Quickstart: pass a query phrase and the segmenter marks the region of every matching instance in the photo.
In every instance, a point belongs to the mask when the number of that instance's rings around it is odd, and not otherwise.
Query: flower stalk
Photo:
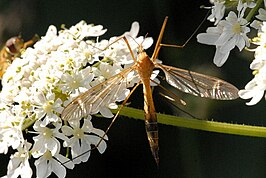
[[[256,3],[255,7],[251,9],[249,13],[248,14],[245,19],[249,22],[251,21],[251,20],[258,11],[259,7],[260,8],[263,1],[264,0],[258,0]]]
[[[158,122],[158,123],[162,124],[191,129],[206,131],[219,133],[237,135],[244,136],[257,137],[261,137],[265,138],[266,136],[266,127],[258,126],[253,126],[241,124],[236,124],[221,122],[215,121],[203,120],[191,118],[180,117],[176,116],[159,113],[157,114]],[[125,107],[121,110],[120,114],[121,116],[125,116],[131,118],[142,120],[144,120],[144,117],[143,110],[133,108],[129,107]],[[111,112],[116,113],[117,111],[118,110],[114,110]]]

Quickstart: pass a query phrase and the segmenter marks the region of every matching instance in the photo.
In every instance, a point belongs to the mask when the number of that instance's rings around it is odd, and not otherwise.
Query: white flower
[[[108,49],[103,51],[103,55],[113,60],[115,60],[115,64],[131,64],[135,63],[130,53],[127,45],[124,40],[120,40],[118,41],[116,40],[120,37],[112,37],[108,42],[104,41],[104,46],[102,47],[106,47],[109,44],[111,44]],[[154,40],[150,37],[148,37],[144,39],[143,36],[137,37],[140,28],[138,22],[133,22],[130,31],[123,34],[127,39],[131,49],[133,52],[135,57],[137,53],[137,49],[140,43],[143,47],[145,49],[149,48],[152,44]]]
[[[35,94],[32,100],[33,103],[36,108],[35,111],[37,120],[38,119],[42,119],[42,126],[46,126],[48,123],[52,122],[56,122],[60,119],[58,115],[55,113],[61,113],[63,109],[62,105],[61,107],[62,102],[61,99],[57,98],[55,101],[55,95],[56,94],[48,92],[45,97],[42,92]]]
[[[60,87],[63,93],[70,93],[76,96],[84,92],[90,88],[90,83],[93,79],[95,74],[91,73],[91,69],[89,67],[81,70],[75,70],[70,73],[67,73],[63,74],[61,79],[63,83]]]
[[[107,136],[103,131],[99,129],[95,129],[92,125],[91,121],[88,119],[84,119],[84,123],[80,128],[80,121],[75,121],[69,122],[70,126],[63,125],[62,129],[63,133],[68,136],[72,136],[69,140],[64,142],[64,146],[69,147],[71,147],[71,153],[73,160],[74,164],[78,164],[81,162],[86,162],[88,159],[90,155],[91,145],[95,145],[101,154],[102,153],[104,152],[106,148],[106,144],[105,140],[107,140]],[[104,139],[100,139],[103,137],[104,135]],[[99,146],[97,144],[100,142]]]
[[[11,148],[16,149],[22,145],[20,144],[24,141],[21,129],[17,127],[14,127],[10,128],[0,128],[1,130],[2,139],[5,140],[7,145],[13,147]]]
[[[121,72],[124,69],[120,66],[122,65],[115,64],[111,65],[109,63],[105,62],[100,62],[98,68],[97,72],[96,70],[95,72],[96,72],[98,77],[97,80],[93,82],[93,86],[94,85],[101,83],[105,80]]]
[[[244,99],[251,99],[250,102],[246,103],[248,105],[254,105],[258,103],[262,98],[265,92],[266,88],[266,57],[265,59],[266,54],[266,50],[265,46],[266,42],[266,24],[264,21],[261,28],[261,32],[258,33],[258,37],[254,38],[253,41],[254,44],[259,45],[255,50],[255,58],[253,61],[250,65],[250,69],[254,70],[255,71],[255,75],[253,79],[245,86],[245,89],[239,91],[239,96]]]
[[[44,126],[42,126],[40,121],[36,121],[34,125],[34,130],[37,131],[38,136],[33,137],[34,142],[35,142],[31,151],[33,155],[44,154],[48,149],[53,155],[58,152],[59,152],[60,148],[61,148],[60,143],[57,138],[61,139],[62,140],[67,140],[68,138],[63,134],[59,132],[60,127],[61,129],[61,124],[57,122],[58,123],[50,123],[50,125]]]
[[[6,154],[8,150],[8,147],[12,146],[12,149],[16,149],[20,148],[23,144],[24,143],[24,139],[22,131],[22,127],[23,117],[22,117],[19,115],[14,115],[14,114],[11,109],[10,109],[6,106],[1,106],[0,111],[0,136],[0,153],[4,153]]]
[[[259,14],[260,15],[256,15],[256,19],[257,18],[262,21],[266,21],[266,10],[262,8],[261,8],[258,10]]]
[[[69,31],[75,38],[79,38],[81,40],[85,38],[86,37],[97,37],[102,35],[107,31],[105,28],[104,30],[102,25],[98,25],[94,26],[93,24],[89,24],[89,25],[84,21],[80,21],[80,22],[70,28]]]
[[[215,5],[211,7],[211,14],[207,19],[212,22],[216,22],[213,24],[217,25],[222,18],[224,17],[225,9],[225,1],[221,0],[223,1],[219,0],[215,0],[210,3],[212,3]]]
[[[239,96],[243,99],[249,99],[251,98],[250,102],[245,103],[248,105],[254,105],[258,103],[262,98],[264,94],[264,92],[266,88],[266,77],[265,79],[260,81],[255,79],[251,81],[246,85],[244,90],[240,90],[239,92]]]
[[[197,38],[198,42],[210,45],[215,45],[216,47],[216,52],[213,60],[215,64],[219,67],[223,65],[226,61],[229,55],[231,50],[237,46],[240,51],[246,46],[249,46],[249,40],[247,36],[246,35],[250,30],[247,26],[247,22],[243,17],[244,12],[243,14],[244,9],[243,9],[239,12],[239,16],[238,16],[233,12],[231,10],[225,20],[220,21],[217,26],[218,27],[210,27],[207,29],[207,33],[202,33],[197,36]]]
[[[252,27],[259,30],[260,33],[261,31],[261,29],[263,21],[266,21],[266,10],[262,8],[261,7],[258,11],[259,13],[259,15],[254,16],[258,19],[260,20],[255,20],[249,25]]]
[[[26,142],[24,147],[23,148],[19,148],[17,152],[15,154],[11,155],[8,165],[7,177],[14,177],[14,178],[19,176],[22,178],[28,178],[32,176],[32,170],[29,163],[29,152],[28,152],[31,145],[30,143]]]
[[[74,168],[74,164],[67,158],[57,153],[56,152],[53,156],[50,151],[46,151],[39,159],[35,161],[36,171],[37,171],[36,174],[38,178],[45,178],[51,175],[52,171],[53,172],[60,178],[64,178],[66,175],[66,167],[70,169],[72,169]],[[67,163],[63,165],[62,164],[62,163]]]

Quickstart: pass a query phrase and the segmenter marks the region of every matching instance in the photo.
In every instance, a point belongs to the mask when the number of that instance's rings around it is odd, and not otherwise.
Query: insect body
[[[13,61],[15,58],[20,56],[21,55],[21,51],[32,45],[37,41],[39,37],[36,34],[32,39],[26,42],[19,36],[16,36],[9,39],[3,47],[0,52],[0,77],[1,79],[3,75],[8,67]]]
[[[158,131],[157,118],[153,100],[152,95],[152,93],[150,85],[150,78],[155,67],[155,65],[153,62],[142,48],[140,47],[138,56],[137,61],[136,69],[138,73],[143,85],[144,103],[145,123],[146,131],[150,146],[153,156],[154,157],[157,164],[159,164],[159,160],[158,151],[159,150],[158,143]]]
[[[89,114],[94,114],[98,111],[101,104],[105,103],[104,99],[110,103],[115,102],[117,95],[117,90],[127,82],[127,76],[131,71],[135,70],[138,74],[143,85],[144,101],[145,122],[147,135],[153,156],[158,166],[159,163],[159,157],[158,153],[159,149],[158,142],[158,132],[157,119],[150,84],[150,80],[153,69],[158,68],[164,72],[168,83],[175,88],[184,92],[197,96],[221,100],[230,100],[238,98],[238,89],[231,84],[217,78],[182,69],[160,64],[155,61],[162,46],[177,47],[182,47],[182,46],[163,44],[161,42],[166,24],[168,18],[166,17],[163,24],[151,59],[140,44],[138,48],[138,56],[135,58],[127,40],[125,36],[122,37],[126,43],[135,62],[135,64],[116,75],[90,89],[76,98],[69,104],[65,108],[62,113],[62,118],[65,120],[70,120],[73,118],[83,117]],[[112,122],[106,131],[107,132],[117,117],[121,107],[120,109],[113,119]],[[125,104],[128,98],[132,93],[137,85],[136,85],[121,106]],[[96,147],[100,144],[99,142]]]

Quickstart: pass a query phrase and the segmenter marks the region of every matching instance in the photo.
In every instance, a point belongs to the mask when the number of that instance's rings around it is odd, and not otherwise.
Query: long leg
[[[98,147],[104,139],[104,138],[107,134],[110,129],[116,120],[118,118],[119,114],[123,108],[126,104],[128,100],[132,94],[140,84],[140,82],[136,84],[128,95],[123,102],[119,108],[116,114],[107,128],[104,133],[101,137],[98,143],[91,149],[71,159],[73,160],[78,158],[92,151]],[[64,165],[69,162],[72,160],[67,161],[60,164]]]
[[[180,98],[174,93],[168,89],[163,86],[159,83],[154,80],[150,79],[150,80],[161,88],[165,91],[169,93],[171,93],[169,94],[175,97],[175,102],[177,102],[177,103],[182,105],[186,105],[186,102],[184,101]]]
[[[197,32],[204,22],[209,14],[209,10],[205,17],[194,31],[191,35],[185,42],[185,43],[181,45],[171,44],[165,44],[161,43],[160,46],[171,47],[180,48],[184,48],[187,44]]]
[[[140,84],[140,82],[136,84],[130,92],[129,94],[125,99],[118,110],[116,114],[112,120],[110,124],[106,130],[104,134],[101,138],[101,139],[98,144],[95,145],[95,147],[99,146],[100,142],[103,140],[107,133],[109,131],[113,124],[116,120],[119,114],[123,108],[126,104],[128,100],[132,94]]]
[[[177,100],[173,98],[168,96],[169,95],[162,94],[164,93],[159,93],[159,94],[168,100],[170,100],[170,102],[168,102],[180,111],[185,114],[193,118],[197,119],[198,118],[188,112],[182,109],[177,105],[175,101]]]
[[[154,62],[157,58],[160,50],[162,46],[169,47],[180,48],[184,48],[187,44],[197,32],[207,18],[209,14],[210,11],[208,11],[208,12],[204,18],[198,26],[194,31],[190,37],[186,40],[184,44],[180,45],[174,44],[167,44],[161,43],[163,36],[164,31],[165,29],[168,18],[167,16],[166,16],[162,26],[161,30],[159,34],[158,40],[157,40],[155,48],[153,54],[151,58],[153,61]]]
[[[136,64],[137,61],[130,46],[128,41],[126,37],[124,36],[126,35],[123,35],[119,37],[115,40],[106,46],[105,48],[101,49],[97,48],[98,47],[92,46],[98,49],[101,51],[104,51],[112,45],[120,40],[124,39],[122,40],[124,40],[126,44],[133,59]]]
[[[162,93],[158,93],[162,96],[168,100],[170,100],[170,103],[174,106],[179,110],[184,113],[193,118],[197,118],[195,116],[191,114],[177,106],[177,104],[184,105],[186,105],[186,102],[181,99],[174,93],[170,90],[166,88],[157,82],[151,79],[151,81],[157,85],[162,89],[171,95],[172,97],[169,96]]]

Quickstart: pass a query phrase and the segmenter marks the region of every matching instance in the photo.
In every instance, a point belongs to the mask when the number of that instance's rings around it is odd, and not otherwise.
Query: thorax
[[[137,59],[137,63],[136,67],[137,66],[136,70],[137,70],[139,75],[141,79],[141,80],[150,79],[152,73],[154,68],[155,67],[153,62],[146,53],[147,52],[142,52],[138,54]]]

